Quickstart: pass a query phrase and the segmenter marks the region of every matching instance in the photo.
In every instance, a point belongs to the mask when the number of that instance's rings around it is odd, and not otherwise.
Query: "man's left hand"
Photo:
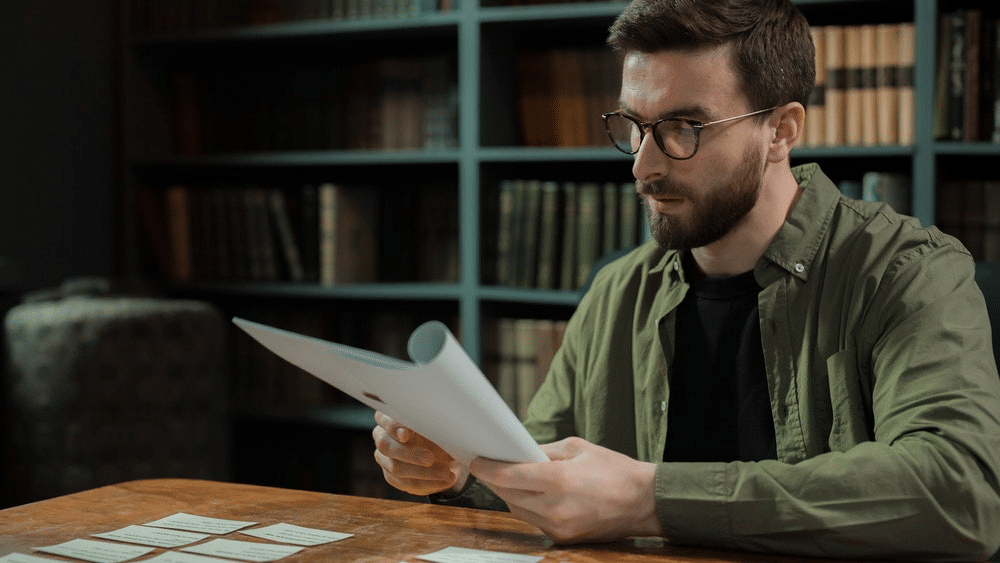
[[[642,462],[579,438],[569,438],[541,447],[551,461],[535,463],[508,463],[478,458],[470,465],[472,473],[505,501],[514,516],[539,528],[557,543],[563,544],[584,542],[611,541],[632,536],[656,536],[662,533],[655,506],[655,464]]]

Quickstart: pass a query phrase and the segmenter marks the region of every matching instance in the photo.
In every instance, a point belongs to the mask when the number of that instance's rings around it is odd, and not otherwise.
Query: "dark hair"
[[[624,54],[634,51],[649,53],[665,50],[690,50],[732,43],[733,68],[753,109],[761,109],[796,102],[806,106],[815,83],[815,50],[808,22],[790,0],[633,0],[616,19],[610,28],[607,42],[617,53]]]

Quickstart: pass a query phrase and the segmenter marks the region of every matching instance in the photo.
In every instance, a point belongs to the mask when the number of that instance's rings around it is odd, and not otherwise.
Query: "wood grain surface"
[[[284,559],[281,563],[324,562],[419,563],[418,556],[452,546],[544,556],[544,563],[765,562],[789,562],[803,559],[689,548],[674,546],[658,538],[637,538],[611,544],[556,546],[536,528],[503,513],[424,504],[218,482],[175,479],[157,479],[121,483],[0,511],[0,555],[15,553],[32,554],[62,560],[56,556],[33,552],[32,547],[52,545],[136,524],[142,524],[180,512],[204,516],[258,522],[260,526],[283,522],[355,535],[349,539],[309,548]],[[221,537],[246,541],[264,541],[236,532]],[[139,561],[166,551],[159,548]]]

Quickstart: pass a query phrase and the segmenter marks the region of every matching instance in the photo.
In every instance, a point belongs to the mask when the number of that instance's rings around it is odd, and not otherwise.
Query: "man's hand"
[[[375,412],[375,418],[377,425],[373,431],[373,436],[376,446],[375,459],[382,468],[386,481],[395,488],[414,495],[422,496],[442,492],[458,494],[461,490],[469,476],[468,469],[454,459],[437,445],[380,412]]]
[[[655,509],[655,464],[641,462],[578,438],[569,438],[541,447],[552,461],[536,463],[507,463],[478,458],[471,464],[472,473],[505,501],[514,516],[539,528],[558,544],[599,541],[612,541],[632,536],[661,536],[662,531]]]

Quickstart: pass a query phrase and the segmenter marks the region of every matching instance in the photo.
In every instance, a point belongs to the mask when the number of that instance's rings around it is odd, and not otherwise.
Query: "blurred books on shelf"
[[[448,150],[458,147],[458,94],[456,62],[453,57],[442,55],[395,56],[351,63],[304,64],[288,67],[241,65],[220,69],[178,69],[172,73],[170,82],[174,130],[175,151],[184,157],[223,152],[322,150]],[[234,86],[243,94],[233,98]]]
[[[564,336],[567,321],[561,320],[516,318],[499,318],[488,321],[485,327],[486,345],[483,366],[484,373],[497,389],[499,394],[521,420],[525,418],[530,401],[545,377]]]
[[[979,8],[962,8],[940,14],[938,24],[938,46],[935,88],[934,138],[938,140],[974,142],[1000,142],[1000,19],[988,16]]]
[[[914,95],[915,29],[911,22],[894,24],[830,25],[813,27],[812,32],[816,49],[816,83],[806,113],[806,121],[800,143],[804,147],[875,146],[911,145],[914,141]]]
[[[937,204],[937,217],[936,224],[943,232],[953,235],[963,242],[977,261],[1000,261],[1000,181],[992,180],[946,180],[939,183],[936,196]]]
[[[459,251],[456,188],[452,185],[431,182],[387,188],[325,182],[298,186],[201,186],[175,185],[159,191],[147,188],[138,191],[137,205],[154,268],[168,281],[284,281],[329,284],[399,281],[449,283],[459,281]]]
[[[490,239],[496,246],[485,254],[495,258],[491,273],[496,285],[514,287],[574,291],[586,281],[593,265],[600,257],[620,249],[633,247],[641,242],[645,215],[638,200],[633,183],[607,182],[562,182],[534,179],[511,179],[501,181],[496,195],[494,224],[497,232]]]
[[[516,94],[521,146],[550,146],[569,147],[592,146],[607,146],[609,142],[601,117],[602,113],[617,109],[620,86],[620,64],[615,54],[606,48],[564,48],[549,50],[519,52],[516,57]]]
[[[862,174],[861,178],[844,180],[838,183],[839,190],[849,198],[866,201],[886,203],[898,213],[905,214],[911,214],[912,188],[911,178],[905,174],[891,172],[869,171]]]

